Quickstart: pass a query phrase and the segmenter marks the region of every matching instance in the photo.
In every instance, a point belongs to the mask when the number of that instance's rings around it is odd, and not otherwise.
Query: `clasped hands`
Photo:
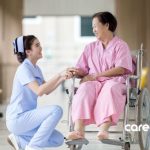
[[[78,68],[73,67],[71,68],[67,68],[66,72],[67,72],[69,76],[67,77],[72,78],[74,76],[80,78],[81,78],[80,83],[80,84],[84,82],[91,81],[93,81],[97,79],[97,75],[95,74],[85,74],[83,70]]]

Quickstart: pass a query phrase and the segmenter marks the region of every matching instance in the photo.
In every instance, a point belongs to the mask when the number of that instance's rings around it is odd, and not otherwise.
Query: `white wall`
[[[86,44],[96,39],[94,36],[88,37],[81,37],[80,34],[80,17],[78,16],[71,16],[47,17],[42,17],[30,18],[25,18],[23,21],[23,34],[25,35],[32,34],[38,37],[41,43],[43,50],[44,62],[49,63],[51,67],[54,66],[54,70],[56,73],[56,68],[59,69],[55,66],[59,66],[61,70],[63,66],[64,67],[68,67],[74,65],[81,54]]]
[[[40,15],[53,16],[62,15],[66,16],[71,15],[91,15],[96,12],[101,11],[110,11],[113,13],[115,13],[115,0],[24,0],[24,16],[33,16]]]

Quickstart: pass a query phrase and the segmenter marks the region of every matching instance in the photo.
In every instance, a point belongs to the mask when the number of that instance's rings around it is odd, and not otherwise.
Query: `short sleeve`
[[[127,44],[126,43],[122,43],[119,47],[116,53],[115,63],[115,67],[122,67],[126,69],[126,73],[131,73],[132,71],[132,59],[130,51]]]
[[[76,65],[76,67],[82,69],[87,75],[89,71],[88,60],[88,46],[86,46],[78,61]]]
[[[44,80],[44,77],[41,70],[39,66],[37,66],[38,73],[37,73],[41,79],[42,80]]]
[[[19,81],[22,85],[25,85],[33,81],[35,81],[34,75],[33,74],[30,70],[30,69],[24,66],[20,66],[22,67],[18,68],[17,73],[17,77]]]

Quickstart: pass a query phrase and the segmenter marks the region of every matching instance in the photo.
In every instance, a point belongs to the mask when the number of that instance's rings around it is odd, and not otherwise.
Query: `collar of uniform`
[[[26,58],[23,63],[26,64],[28,64],[30,66],[31,70],[35,77],[37,77],[41,78],[41,75],[39,69],[37,65],[34,66],[30,60]]]
[[[24,63],[26,63],[30,65],[33,69],[36,69],[37,67],[37,65],[33,65],[31,61],[27,58],[24,60]]]

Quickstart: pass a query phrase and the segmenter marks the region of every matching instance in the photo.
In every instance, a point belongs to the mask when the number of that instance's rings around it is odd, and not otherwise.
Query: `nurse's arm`
[[[56,75],[46,82],[45,82],[41,85],[38,84],[37,81],[33,81],[27,84],[28,87],[35,93],[39,96],[41,96],[45,94],[49,94],[59,86],[61,82],[65,80],[70,78],[71,76],[71,74],[67,73],[63,75],[62,74],[58,74]]]

